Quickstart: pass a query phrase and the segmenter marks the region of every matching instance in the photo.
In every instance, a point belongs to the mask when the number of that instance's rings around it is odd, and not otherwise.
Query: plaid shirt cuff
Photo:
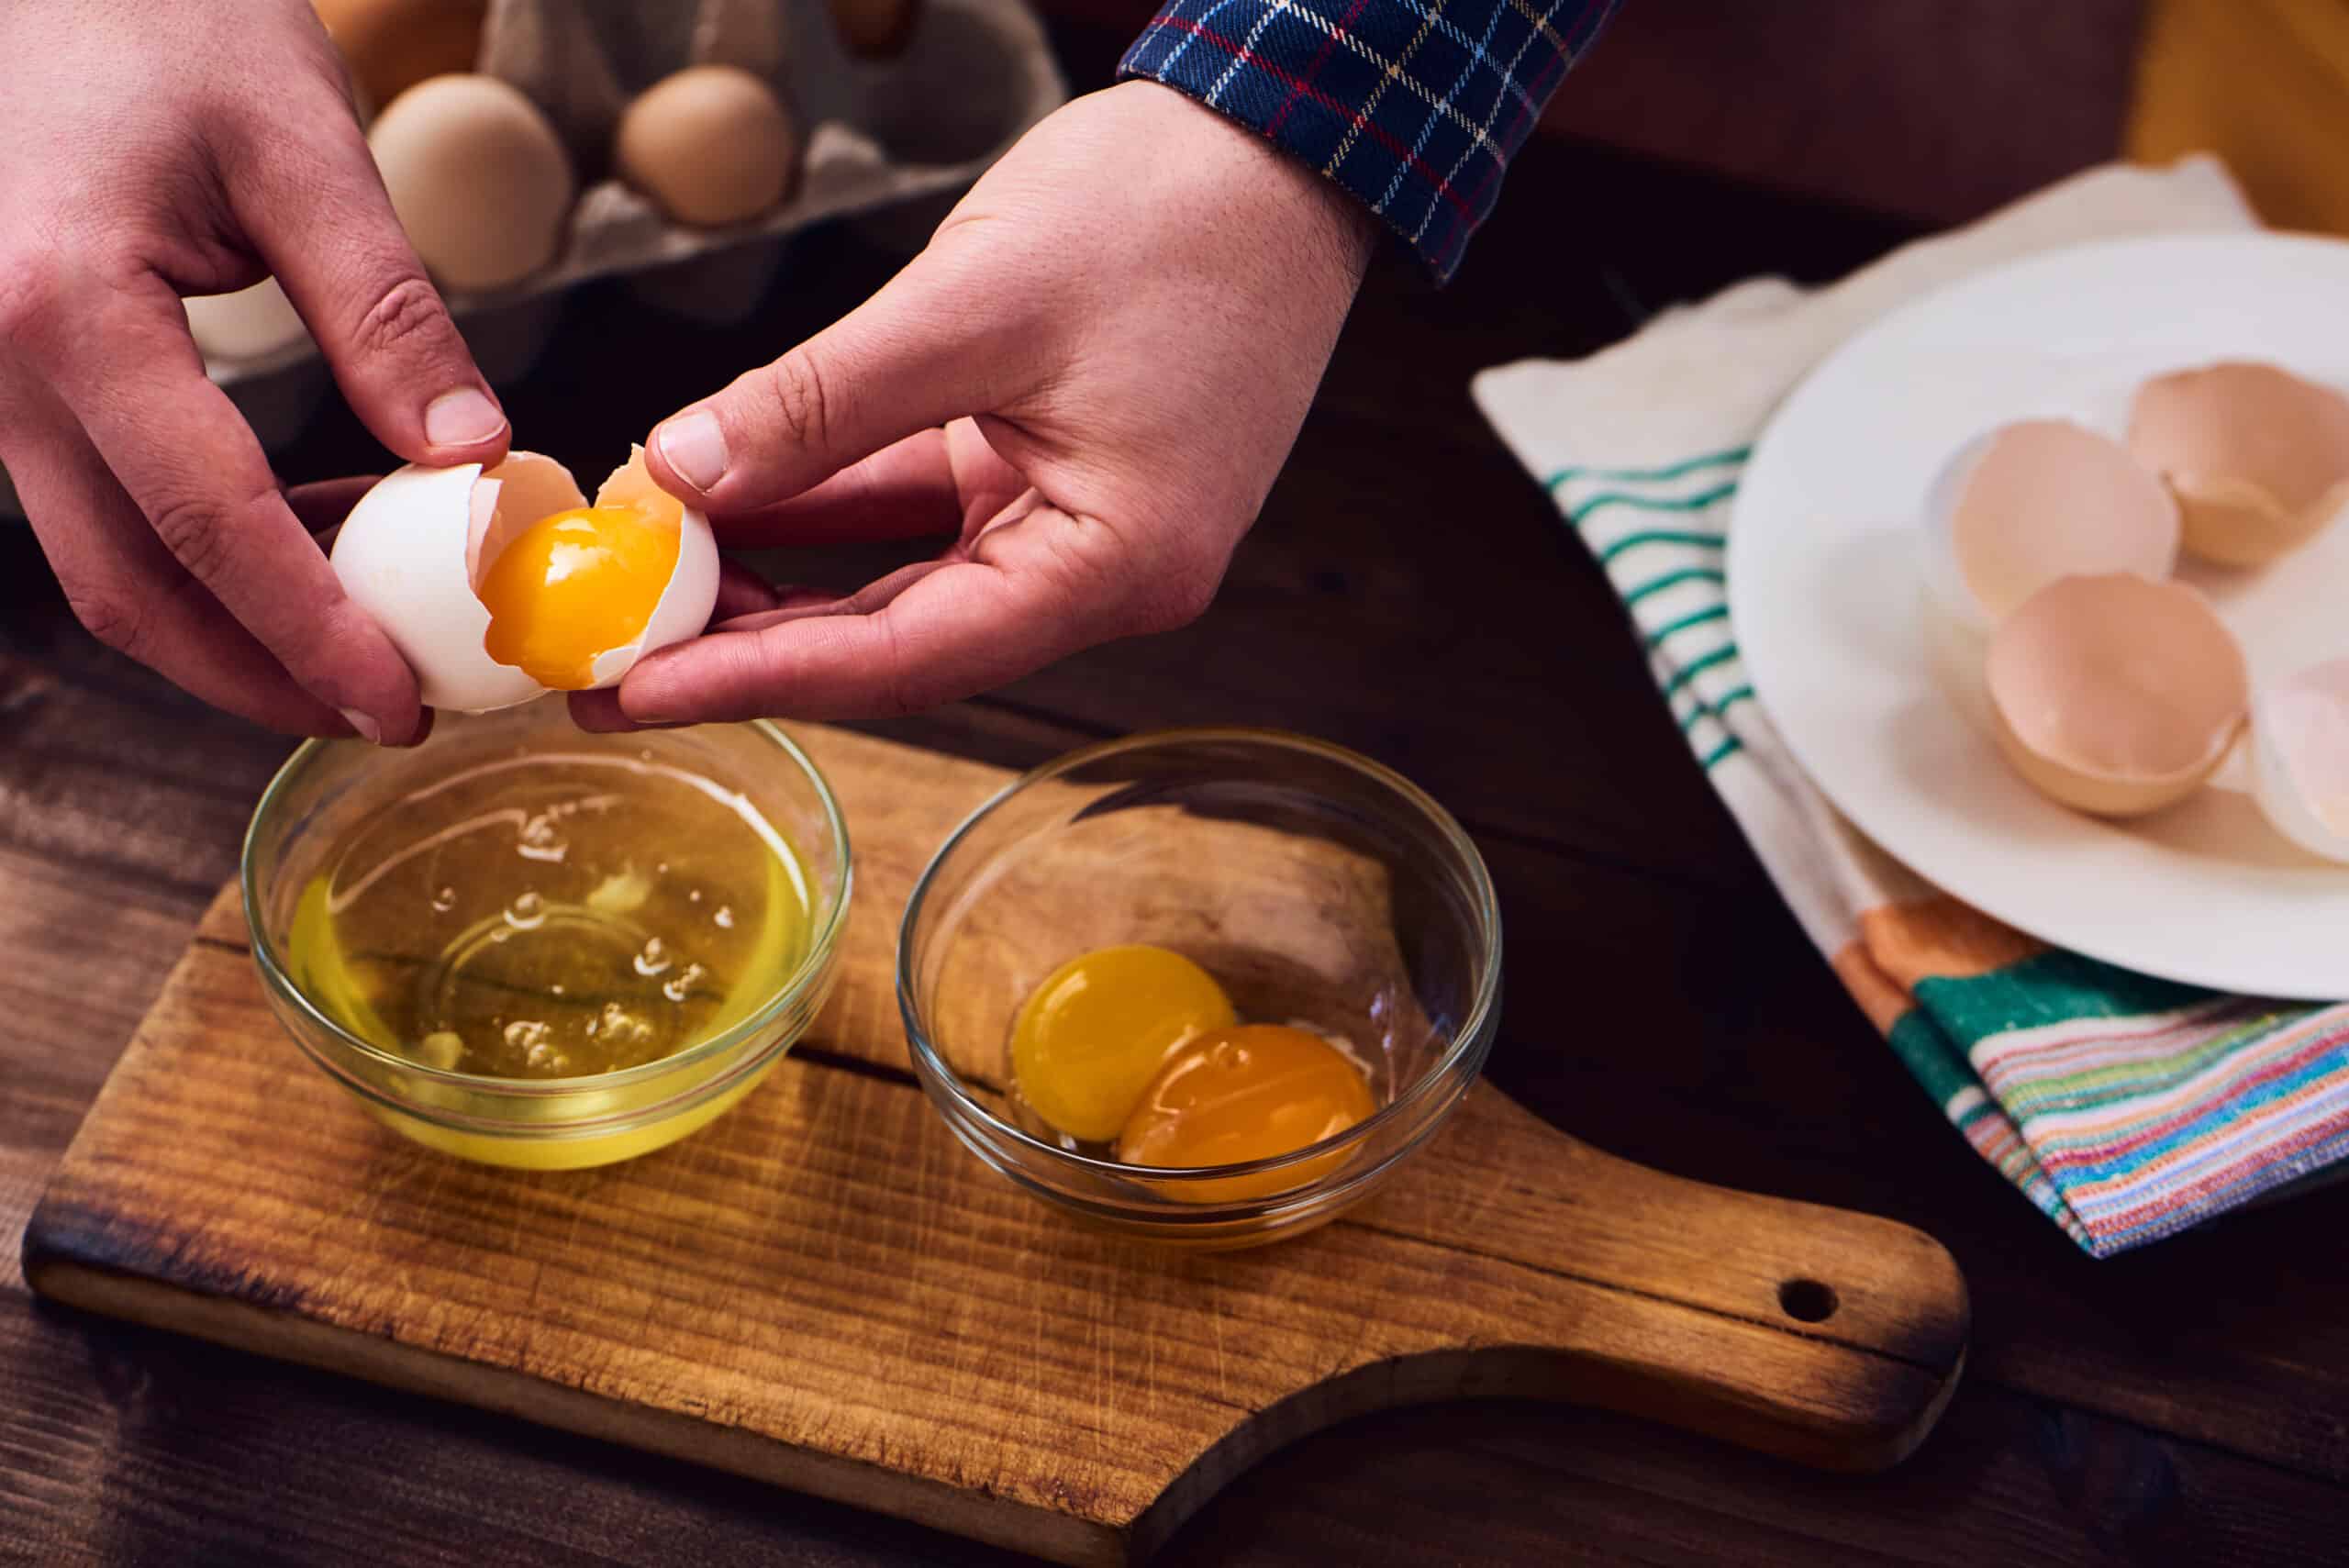
[[[1121,61],[1119,76],[1159,81],[1253,128],[1368,205],[1444,281],[1455,270],[1470,237],[1493,206],[1504,171],[1568,70],[1592,41],[1619,0],[1164,0],[1164,7]]]

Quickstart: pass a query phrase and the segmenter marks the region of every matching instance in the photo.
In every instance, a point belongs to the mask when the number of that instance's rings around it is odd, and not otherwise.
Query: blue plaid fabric
[[[1505,167],[1531,130],[1546,101],[1616,7],[1619,0],[1163,0],[1164,7],[1122,59],[1119,77],[1158,80],[1260,132],[1364,201],[1444,280],[1454,271],[1472,234],[1492,208]]]

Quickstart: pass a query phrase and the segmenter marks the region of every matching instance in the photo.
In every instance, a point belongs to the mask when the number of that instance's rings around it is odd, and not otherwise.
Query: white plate
[[[1950,894],[2039,939],[2153,975],[2257,995],[2328,1000],[2349,995],[2349,869],[2308,858],[2269,829],[2243,786],[2240,759],[2184,806],[2130,825],[2106,825],[2047,802],[2009,772],[1987,735],[1935,680],[1920,617],[1920,500],[1943,459],[1985,428],[2030,415],[2065,415],[2118,435],[2132,387],[2148,374],[2222,357],[2266,359],[2313,378],[2349,387],[2349,243],[2269,234],[2136,239],[2054,251],[1970,279],[1888,317],[1831,355],[1788,399],[1760,440],[1740,486],[1727,562],[1732,628],[1759,699],[1803,768],[1839,808],[1876,842]],[[2227,576],[2188,567],[2244,643],[2255,682],[2349,651],[2349,517],[2262,573]]]

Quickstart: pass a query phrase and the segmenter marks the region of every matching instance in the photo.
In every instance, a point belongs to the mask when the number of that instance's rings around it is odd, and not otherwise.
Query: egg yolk
[[[1370,1116],[1375,1107],[1364,1072],[1343,1053],[1319,1035],[1284,1025],[1246,1025],[1207,1033],[1173,1051],[1127,1120],[1116,1144],[1119,1160],[1130,1164],[1187,1168],[1234,1163],[1291,1153],[1345,1130]],[[1267,1195],[1310,1180],[1344,1155],[1341,1151],[1310,1162],[1311,1167],[1188,1184],[1179,1195],[1212,1202]]]
[[[682,531],[674,525],[628,506],[586,506],[558,512],[531,523],[507,544],[483,575],[476,593],[493,618],[484,645],[493,660],[519,668],[545,687],[577,691],[594,685],[593,665],[597,656],[641,637],[679,560]]]
[[[1060,966],[1029,996],[1015,1023],[1011,1054],[1019,1092],[1051,1126],[1079,1140],[1103,1142],[1114,1138],[1170,1052],[1200,1035],[1234,1025],[1237,1014],[1217,981],[1195,962],[1166,949],[1135,943],[1087,952]]]

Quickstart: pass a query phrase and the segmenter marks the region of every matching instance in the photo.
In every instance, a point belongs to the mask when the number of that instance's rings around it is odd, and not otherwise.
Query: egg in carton
[[[320,0],[341,47],[389,39],[393,61],[353,61],[354,85],[388,189],[486,375],[502,384],[525,375],[557,328],[572,285],[616,276],[655,308],[719,325],[746,317],[772,287],[797,232],[824,220],[863,220],[874,235],[911,248],[988,164],[1068,96],[1035,13],[1019,0]],[[266,281],[250,291],[189,302],[190,319],[209,369],[273,451],[295,439],[333,383],[277,285]],[[479,27],[473,73],[403,80],[436,53],[395,24],[422,8]],[[486,210],[515,242],[501,255],[464,255],[480,239]],[[434,197],[467,179],[489,182],[437,224]]]

